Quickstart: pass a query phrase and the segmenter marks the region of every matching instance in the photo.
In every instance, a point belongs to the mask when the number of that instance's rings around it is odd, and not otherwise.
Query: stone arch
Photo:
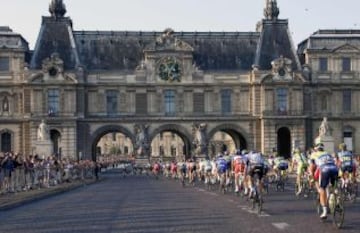
[[[90,138],[91,144],[91,150],[92,160],[95,161],[96,161],[96,148],[97,144],[101,138],[102,137],[107,134],[110,133],[116,132],[121,133],[130,138],[131,141],[134,145],[135,140],[135,136],[131,131],[124,127],[119,125],[106,125],[99,128],[94,132],[91,135],[91,140]]]
[[[222,124],[215,127],[209,131],[208,136],[209,141],[215,134],[215,133],[220,131],[229,134],[233,139],[237,148],[242,150],[243,149],[248,149],[250,145],[249,140],[250,142],[250,138],[249,136],[243,128],[235,124]]]
[[[291,157],[291,140],[292,142],[291,136],[291,132],[290,128],[285,126],[281,126],[280,128],[279,126],[276,132],[277,132],[277,151],[278,155],[286,158],[287,159]]]
[[[153,130],[150,134],[150,142],[152,142],[156,135],[162,132],[166,131],[173,132],[179,135],[183,141],[185,145],[184,152],[186,159],[190,157],[191,155],[192,140],[192,136],[185,127],[175,124],[164,124],[166,125],[162,125]]]

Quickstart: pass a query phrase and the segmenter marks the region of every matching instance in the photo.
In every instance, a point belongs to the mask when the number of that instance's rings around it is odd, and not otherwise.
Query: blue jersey
[[[227,160],[226,160],[222,157],[221,157],[217,159],[216,162],[217,168],[219,173],[223,173],[227,171],[226,170],[228,169],[228,164]]]
[[[349,151],[342,151],[338,153],[339,161],[340,159],[342,167],[349,166],[353,166],[353,154]]]

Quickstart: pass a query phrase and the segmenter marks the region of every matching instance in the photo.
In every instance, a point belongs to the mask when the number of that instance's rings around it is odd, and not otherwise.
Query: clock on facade
[[[180,82],[181,80],[181,69],[180,65],[174,57],[168,57],[161,62],[158,68],[158,73],[160,78],[165,81],[169,81],[171,82],[176,81]]]

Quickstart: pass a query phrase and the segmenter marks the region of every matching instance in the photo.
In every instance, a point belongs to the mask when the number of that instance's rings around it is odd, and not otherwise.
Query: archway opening
[[[61,157],[61,133],[57,130],[53,129],[51,130],[50,131],[50,139],[53,145],[53,153],[59,160]]]
[[[3,132],[1,135],[0,139],[1,141],[1,152],[8,152],[12,151],[11,145],[12,143],[11,138],[11,134],[8,132]]]
[[[180,161],[189,158],[191,155],[190,151],[191,147],[189,140],[183,135],[179,132],[174,130],[163,130],[152,138],[150,151],[151,159],[158,159],[164,161],[168,161],[173,160]]]
[[[215,132],[209,141],[209,157],[213,157],[220,153],[226,153],[224,152],[233,153],[237,150],[240,150],[247,149],[248,146],[246,141],[242,134],[232,129],[222,129]]]
[[[277,133],[277,149],[278,155],[283,157],[287,159],[291,157],[291,135],[290,131],[287,127],[283,127],[279,129]]]
[[[111,132],[106,132],[102,134],[96,142],[95,153],[97,159],[101,161],[102,160],[128,160],[132,158],[134,154],[134,147],[131,139],[122,133],[117,131]]]

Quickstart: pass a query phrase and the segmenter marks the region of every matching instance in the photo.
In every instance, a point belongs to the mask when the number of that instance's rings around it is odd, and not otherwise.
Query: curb
[[[5,211],[19,207],[23,205],[38,201],[44,199],[58,195],[70,191],[75,190],[82,187],[96,183],[101,181],[102,179],[98,180],[94,180],[82,182],[77,182],[65,187],[56,187],[53,189],[44,189],[44,192],[42,192],[34,194],[28,193],[30,194],[23,196],[25,197],[16,198],[16,194],[9,194],[12,195],[6,203],[1,203],[1,195],[0,198],[0,211]]]

